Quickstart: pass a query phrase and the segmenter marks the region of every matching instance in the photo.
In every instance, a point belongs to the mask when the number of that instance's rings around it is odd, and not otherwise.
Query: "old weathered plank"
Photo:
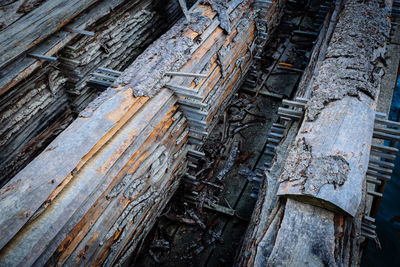
[[[135,119],[128,118],[127,123],[119,127],[118,131],[107,144],[103,145],[94,157],[90,157],[90,161],[83,165],[82,169],[77,168],[72,178],[72,183],[65,187],[56,197],[52,196],[46,200],[47,204],[51,201],[52,206],[57,206],[57,209],[47,208],[48,204],[45,205],[44,210],[39,210],[40,216],[25,229],[22,239],[25,240],[32,236],[42,236],[39,239],[21,243],[17,242],[10,242],[3,251],[7,256],[7,260],[11,262],[22,262],[26,263],[35,261],[37,256],[46,247],[48,243],[66,223],[76,210],[83,205],[87,208],[96,200],[96,197],[86,199],[88,195],[98,195],[102,193],[102,190],[97,190],[99,185],[104,186],[112,181],[112,178],[116,175],[129,159],[129,155],[133,153],[153,130],[155,126],[161,119],[165,112],[160,106],[169,109],[174,102],[170,92],[164,90],[159,96],[152,99],[151,103],[147,103],[140,111],[134,113]],[[24,258],[21,258],[27,251],[33,251]]]
[[[295,201],[289,199],[286,204],[283,217],[275,243],[267,262],[265,264],[271,266],[335,266],[335,238],[334,213],[321,208]],[[262,266],[262,261],[257,261],[256,266]]]

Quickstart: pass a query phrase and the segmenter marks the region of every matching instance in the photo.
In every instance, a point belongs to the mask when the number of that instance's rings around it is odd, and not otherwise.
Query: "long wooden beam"
[[[95,89],[88,86],[87,81],[92,73],[100,67],[124,69],[128,60],[132,60],[142,51],[142,47],[157,39],[159,35],[167,30],[162,14],[155,9],[151,0],[139,1],[125,1],[122,5],[110,11],[110,0],[106,0],[92,6],[87,12],[78,16],[71,24],[83,26],[75,23],[84,21],[85,25],[90,25],[92,31],[96,33],[96,38],[85,36],[76,37],[58,53],[58,65],[43,63],[35,73],[28,76],[0,98],[0,188],[13,176],[24,167],[54,139],[55,133],[65,129],[74,118],[76,114],[83,110],[98,94]],[[6,70],[0,70],[7,74],[2,78],[7,79],[22,70],[17,67],[9,69],[9,65]],[[66,37],[67,41],[76,34],[62,31],[53,35],[49,39]],[[104,45],[109,46],[108,51],[98,44],[98,39],[107,40]],[[40,47],[44,46],[51,47],[54,43],[43,42]],[[26,60],[36,60],[31,57]],[[0,77],[0,84],[4,80]],[[118,5],[117,1],[111,2]],[[92,49],[86,49],[89,45]],[[25,65],[21,63],[16,66]]]
[[[14,58],[12,61],[8,60],[8,64],[0,68],[0,95],[1,95],[9,91],[14,86],[22,81],[32,73],[43,65],[43,62],[29,57],[24,56],[26,50],[21,47],[20,50],[10,51],[3,55],[6,58]],[[125,2],[124,0],[108,0],[104,1],[98,1],[83,13],[80,9],[81,13],[66,22],[61,22],[69,27],[83,29],[87,27],[90,27],[101,18],[111,13],[116,8]],[[79,34],[66,31],[65,32],[61,26],[56,29],[56,34],[50,30],[47,34],[46,39],[44,36],[39,38],[47,41],[38,42],[33,46],[29,48],[32,52],[48,56],[53,56],[65,46],[74,38]],[[31,17],[36,17],[46,16],[46,14],[37,14],[36,11],[42,11],[47,7],[40,7],[41,9],[37,8],[30,12]],[[0,36],[7,30],[11,36],[9,40],[14,40],[12,36],[13,26],[5,28],[0,34]],[[22,18],[14,23],[23,25],[27,22]],[[26,32],[35,31],[35,28],[29,28]],[[56,15],[51,12],[47,15],[50,17]],[[5,44],[8,39],[0,38]],[[136,0],[131,3],[132,5],[140,0]],[[63,1],[54,1],[58,3]]]
[[[281,196],[294,197],[303,201],[310,201],[325,208],[354,217],[362,201],[362,192],[365,181],[365,174],[367,169],[375,115],[376,103],[380,88],[381,72],[385,50],[386,42],[389,32],[390,24],[387,20],[390,5],[381,6],[377,1],[372,1],[368,4],[361,4],[355,1],[350,1],[346,4],[329,44],[329,48],[313,86],[313,93],[306,109],[306,118],[302,124],[288,159],[278,193]],[[363,21],[367,22],[374,20],[374,32],[364,30],[362,25],[348,23],[347,19],[355,15],[360,16]],[[354,29],[360,29],[358,34],[353,33]]]
[[[192,16],[193,22],[189,25],[182,20],[134,61],[131,68],[124,72],[117,82],[97,99],[40,155],[0,190],[0,208],[6,212],[0,219],[0,264],[42,265],[46,264],[121,264],[127,261],[133,251],[147,233],[178,185],[186,167],[186,151],[197,147],[188,144],[189,127],[184,109],[180,110],[178,102],[180,98],[171,90],[162,86],[168,82],[191,88],[204,98],[197,103],[206,103],[208,114],[214,114],[223,102],[230,97],[241,82],[241,77],[251,61],[251,44],[254,40],[255,26],[251,19],[253,10],[249,6],[250,2],[231,1],[229,12],[235,15],[231,18],[232,33],[227,36],[219,26],[219,21],[209,5],[197,5]],[[163,52],[171,54],[178,49],[172,42],[192,44],[193,40],[201,40],[190,47],[190,57],[178,58],[154,55]],[[169,76],[163,75],[169,71],[192,73],[206,73],[208,78]],[[152,68],[153,79],[148,80],[148,67]],[[222,50],[226,56],[217,60]],[[162,46],[166,42],[171,42],[170,47]],[[141,71],[133,72],[140,65]],[[205,21],[199,24],[195,19]],[[212,123],[204,121],[208,127]]]
[[[8,27],[1,32],[0,39],[0,68],[2,68],[24,52],[28,50],[44,40],[46,37],[59,30],[76,16],[98,0],[74,0],[66,2],[59,0],[50,1],[24,16],[15,22],[12,27]]]

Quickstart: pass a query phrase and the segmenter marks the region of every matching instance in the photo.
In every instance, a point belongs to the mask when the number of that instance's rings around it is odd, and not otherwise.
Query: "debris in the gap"
[[[282,67],[292,68],[293,66],[293,64],[283,62],[279,62],[279,66]]]
[[[214,164],[213,169],[209,172],[207,176],[203,181],[206,182],[210,181],[212,178],[221,160],[221,155],[219,155],[215,161]],[[201,191],[204,187],[206,185],[202,184],[198,186],[197,191]]]
[[[264,120],[266,119],[266,117],[262,115],[259,115],[249,111],[248,109],[244,109],[244,111],[248,114],[253,116],[256,117],[260,118]]]
[[[210,161],[210,162],[205,163],[203,167],[193,176],[198,177],[199,177],[205,172],[210,169],[213,164],[214,163]]]
[[[235,135],[237,133],[241,132],[241,131],[246,129],[250,127],[261,126],[264,124],[261,122],[249,122],[251,123],[247,123],[237,128],[233,131],[233,135]]]
[[[236,157],[238,155],[239,151],[239,141],[235,141],[232,145],[229,155],[222,170],[216,175],[216,179],[221,181],[224,177],[229,171],[233,165]]]
[[[207,230],[207,234],[209,234],[212,238],[212,239],[216,240],[220,243],[223,244],[224,240],[222,238],[220,233],[216,233],[216,232],[212,230],[217,223],[218,225],[219,219],[217,218],[215,219],[214,219],[212,223],[208,226]]]
[[[164,213],[164,217],[172,221],[174,221],[186,224],[193,225],[196,223],[194,220],[182,217],[179,217],[174,215],[170,213],[166,213],[165,215]]]
[[[235,214],[235,210],[224,206],[213,203],[209,203],[211,204],[204,204],[204,208],[221,213],[225,215],[232,216],[236,215]],[[193,197],[189,195],[185,195],[185,201],[187,201],[189,203],[195,204],[197,203],[194,197]]]
[[[227,134],[226,135],[227,127],[227,120],[228,114],[226,109],[224,112],[223,127],[221,139],[221,143],[224,143],[225,139]]]
[[[197,209],[198,212],[202,212],[202,210],[204,203],[206,200],[207,191],[206,190],[202,190],[199,195],[197,199],[197,201],[196,205]]]
[[[233,122],[242,121],[244,118],[246,114],[245,110],[242,110],[236,114],[232,115],[229,120],[229,122]]]
[[[211,186],[215,188],[223,190],[223,186],[215,184],[215,183],[204,181],[201,182],[201,183]]]
[[[156,254],[151,250],[149,250],[149,254],[152,258],[154,261],[154,262],[159,263],[160,263],[160,261]]]
[[[232,208],[227,199],[225,197],[223,198],[225,202],[230,209],[232,209]]]
[[[293,72],[302,73],[304,72],[304,70],[296,68],[288,67],[279,66],[278,69],[280,70],[284,70],[289,72]]]

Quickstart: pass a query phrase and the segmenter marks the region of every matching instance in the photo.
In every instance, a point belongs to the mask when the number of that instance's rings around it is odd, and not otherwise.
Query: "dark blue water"
[[[382,247],[379,251],[371,240],[363,257],[362,266],[372,267],[373,266],[400,266],[400,153],[399,153],[395,162],[395,168],[390,181],[386,183],[386,186],[376,219],[377,230],[376,231]],[[389,116],[390,120],[398,121],[400,108],[400,79],[399,79],[396,86]],[[397,147],[400,149],[400,142]]]

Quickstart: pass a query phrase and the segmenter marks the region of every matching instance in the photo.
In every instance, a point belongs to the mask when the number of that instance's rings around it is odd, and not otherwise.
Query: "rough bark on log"
[[[339,20],[329,44],[328,50],[315,81],[311,98],[306,109],[306,118],[301,127],[281,178],[281,184],[278,191],[278,195],[296,198],[337,212],[341,211],[354,217],[361,202],[362,189],[368,164],[370,144],[372,139],[373,125],[375,115],[376,99],[379,92],[386,41],[389,35],[390,24],[387,20],[391,5],[380,6],[379,1],[360,2],[356,1],[348,1],[340,15]]]
[[[312,90],[311,89],[314,83],[315,78],[317,75],[321,64],[326,55],[328,45],[331,38],[337,22],[338,17],[343,6],[343,1],[340,0],[336,2],[334,10],[328,13],[326,17],[323,25],[320,30],[316,44],[314,46],[310,59],[308,66],[305,69],[298,87],[297,94],[298,98],[299,97],[309,98]]]
[[[56,45],[50,40],[60,38],[65,47],[59,51],[58,65],[43,63],[40,68],[1,96],[0,109],[0,188],[36,156],[64,129],[71,123],[78,113],[84,109],[89,103],[100,94],[100,90],[88,86],[88,80],[93,78],[92,74],[100,67],[122,71],[151,43],[167,30],[169,26],[160,7],[156,7],[153,0],[138,1],[106,0],[93,5],[86,13],[80,15],[67,26],[76,27],[83,21],[88,30],[95,33],[95,37],[82,35],[77,36],[73,33],[60,32],[50,37],[49,41],[38,45],[50,47]],[[0,91],[4,89],[2,81],[11,77],[20,70],[21,63],[15,68],[0,70],[4,75],[0,79]],[[180,10],[178,6],[169,10],[171,16]]]
[[[363,184],[365,183],[365,176],[368,165],[370,145],[372,138],[375,110],[375,103],[369,97],[362,95],[358,99],[347,95],[339,101],[332,102],[323,109],[315,122],[304,122],[291,149],[284,171],[281,177],[278,195],[294,198],[300,201],[323,207],[341,213],[345,213],[354,216],[361,202]]]
[[[236,264],[240,266],[248,265],[265,266],[356,266],[360,265],[361,219],[366,210],[366,187],[365,180],[375,112],[376,98],[379,92],[382,62],[389,26],[387,19],[391,6],[391,1],[387,1],[383,7],[381,1],[354,1],[347,1],[344,8],[341,12],[324,60],[320,59],[314,66],[320,66],[313,87],[305,118],[290,151],[283,173],[276,174],[282,153],[278,147],[277,160],[267,174],[268,182],[264,186]],[[272,183],[280,183],[280,195],[288,197],[273,201],[277,188],[269,188],[270,178],[275,178]],[[352,178],[344,174],[354,172],[359,181],[346,190],[340,188]],[[368,117],[352,113],[357,109],[368,112]],[[363,121],[353,122],[346,114],[353,114]],[[292,125],[289,132],[297,129]],[[331,111],[340,109],[339,114]],[[311,81],[305,81],[305,88]],[[322,182],[321,177],[329,178]],[[285,146],[287,139],[280,146]],[[307,91],[301,94],[308,95]]]

